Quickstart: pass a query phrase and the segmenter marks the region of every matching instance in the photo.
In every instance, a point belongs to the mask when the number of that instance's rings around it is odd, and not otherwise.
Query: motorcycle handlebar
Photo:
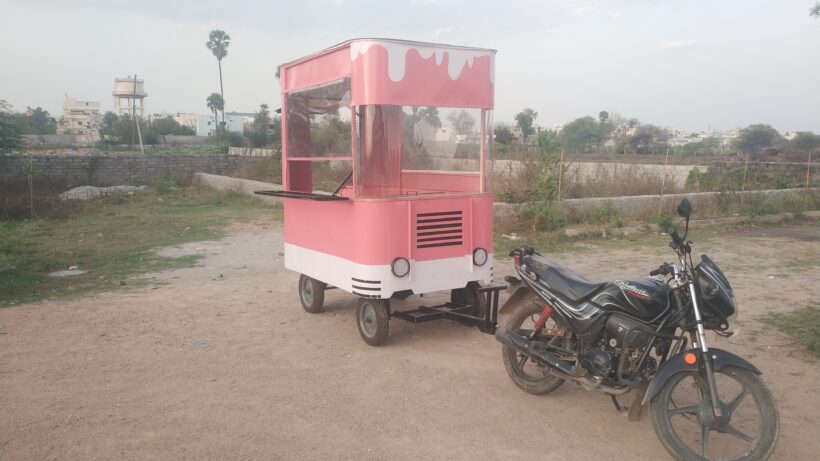
[[[670,226],[667,231],[670,236],[672,239],[672,241],[677,245],[675,246],[679,245],[684,242],[683,241],[674,226]]]
[[[531,255],[535,253],[535,250],[531,247],[527,246],[523,246],[519,248],[511,251],[507,254],[511,257],[517,255]]]
[[[668,263],[664,262],[660,267],[649,272],[650,276],[664,275],[668,275],[674,273],[674,271],[673,266],[672,266]]]

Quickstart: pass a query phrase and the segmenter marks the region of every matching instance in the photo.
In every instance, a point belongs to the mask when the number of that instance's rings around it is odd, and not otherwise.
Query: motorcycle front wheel
[[[565,381],[549,373],[546,367],[531,360],[526,356],[517,352],[512,346],[504,345],[502,349],[502,356],[508,375],[517,386],[528,393],[537,395],[550,393],[562,385]],[[531,332],[544,307],[538,303],[533,301],[517,306],[511,313],[505,325],[507,329],[522,332]],[[555,326],[554,320],[549,319],[544,328],[548,329]]]
[[[730,366],[714,372],[722,416],[714,416],[706,378],[703,372],[687,372],[674,375],[653,399],[650,407],[655,432],[667,451],[676,459],[682,461],[704,460],[759,461],[766,460],[774,449],[779,433],[779,416],[772,394],[757,374],[748,370]]]

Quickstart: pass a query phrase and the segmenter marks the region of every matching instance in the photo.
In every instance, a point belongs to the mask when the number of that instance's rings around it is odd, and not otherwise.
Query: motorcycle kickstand
[[[610,395],[611,400],[616,410],[620,413],[625,413],[630,409],[621,406],[618,401],[615,395]]]

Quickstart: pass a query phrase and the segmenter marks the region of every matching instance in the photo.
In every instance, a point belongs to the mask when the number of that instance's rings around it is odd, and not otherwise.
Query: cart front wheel
[[[306,312],[313,313],[318,313],[322,310],[324,299],[324,291],[326,287],[326,284],[301,273],[299,281],[299,294],[301,303]]]
[[[363,340],[370,346],[381,346],[386,340],[388,335],[389,323],[389,300],[360,298],[358,304],[356,316],[358,329]]]

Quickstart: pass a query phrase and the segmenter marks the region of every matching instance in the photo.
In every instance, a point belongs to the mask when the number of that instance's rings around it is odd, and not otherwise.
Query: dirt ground
[[[163,250],[163,254],[204,254],[201,266],[157,275],[158,281],[145,288],[66,301],[33,304],[0,309],[0,459],[473,459],[622,459],[645,460],[670,459],[654,435],[649,418],[634,424],[615,411],[608,397],[566,385],[550,396],[532,396],[521,391],[507,378],[495,338],[448,321],[416,325],[393,320],[388,345],[375,349],[360,340],[354,322],[355,298],[337,290],[327,292],[326,311],[314,316],[301,310],[296,291],[297,275],[282,268],[280,229],[276,222],[238,228],[223,241],[194,243]],[[713,345],[735,351],[757,365],[778,401],[781,417],[781,438],[772,459],[813,460],[820,451],[820,400],[817,395],[820,367],[786,337],[755,320],[756,314],[800,308],[815,300],[820,278],[820,227],[813,223],[733,232],[703,230],[697,250],[710,254],[724,269],[735,288],[741,308],[742,333],[728,340],[714,340]],[[561,255],[545,253],[595,280],[627,274],[644,274],[672,256],[660,236],[630,242],[580,243]],[[412,297],[402,305],[435,302],[436,297]],[[510,272],[510,260],[496,262],[496,274]]]

